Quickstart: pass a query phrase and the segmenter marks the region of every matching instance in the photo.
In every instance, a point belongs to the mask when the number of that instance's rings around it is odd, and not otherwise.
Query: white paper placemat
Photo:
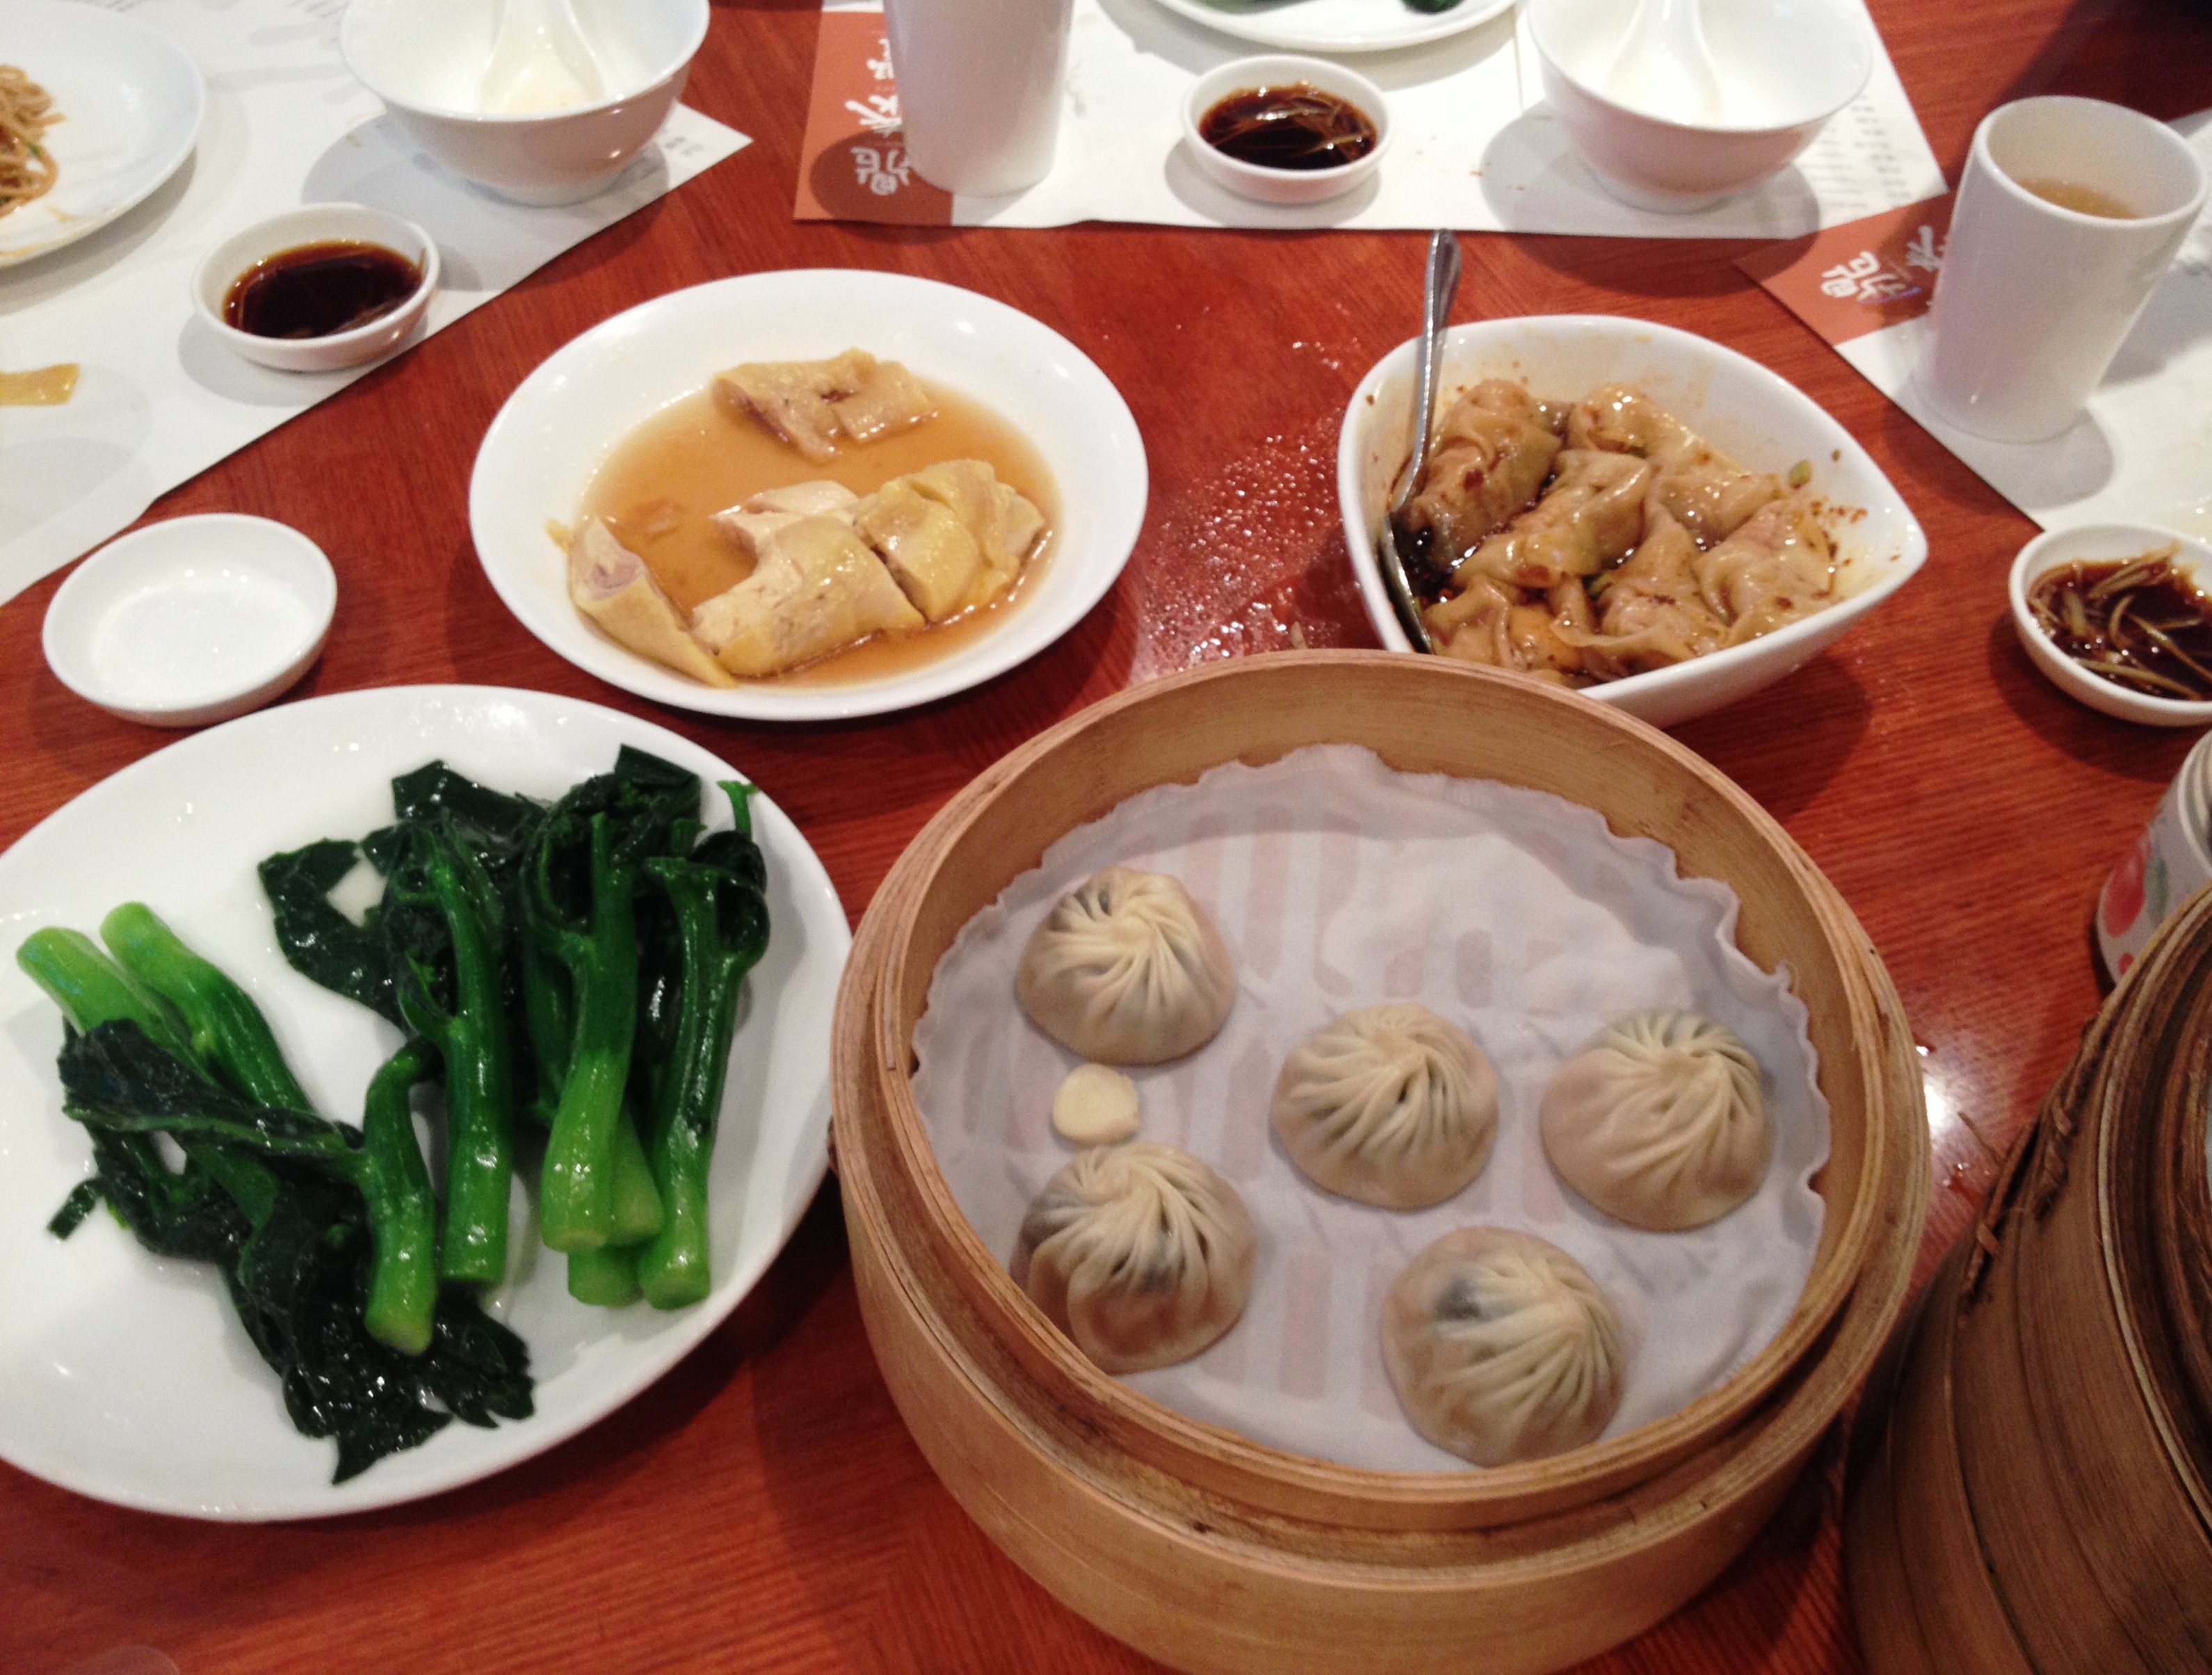
[[[167,33],[196,58],[207,82],[207,111],[194,156],[145,203],[106,228],[55,253],[0,272],[0,367],[13,370],[73,361],[83,368],[75,399],[61,408],[0,408],[0,603],[129,525],[160,495],[371,370],[291,375],[252,366],[221,345],[192,313],[189,279],[206,250],[246,224],[303,203],[347,199],[380,207],[421,223],[438,241],[445,275],[425,331],[441,330],[565,251],[750,143],[745,136],[680,106],[650,149],[608,190],[584,204],[549,209],[514,206],[443,171],[418,152],[339,59],[336,33],[344,0],[85,0],[133,16]],[[0,58],[5,58],[6,13],[0,0]]]
[[[1461,35],[1419,46],[1346,58],[1386,91],[1398,134],[1375,182],[1332,203],[1296,207],[1252,203],[1200,178],[1180,150],[1180,109],[1192,82],[1214,66],[1258,50],[1146,0],[1076,0],[1055,167],[1038,185],[1005,198],[948,197],[910,174],[898,145],[895,85],[886,54],[847,29],[825,27],[816,71],[817,94],[802,175],[801,212],[918,223],[1045,228],[1091,220],[1191,226],[1460,229],[1644,237],[1791,237],[1941,193],[1945,183],[1885,50],[1878,54],[1869,85],[1796,163],[1760,188],[1692,215],[1636,210],[1605,195],[1574,153],[1541,95],[1537,58],[1517,9]],[[880,0],[823,0],[830,16],[880,15]],[[859,98],[824,98],[829,85],[860,93]],[[825,171],[822,161],[842,155],[850,163]]]
[[[1607,1437],[1673,1412],[1719,1383],[1775,1337],[1796,1306],[1817,1246],[1825,1206],[1808,1181],[1829,1154],[1829,1120],[1801,1001],[1735,947],[1737,897],[1717,881],[1680,877],[1664,845],[1613,835],[1600,814],[1548,794],[1487,781],[1395,774],[1363,748],[1339,744],[1304,750],[1263,768],[1231,763],[1190,786],[1149,791],[1066,836],[964,928],[938,968],[915,1038],[915,1095],[954,1197],[994,1255],[1011,1258],[1029,1200],[1076,1151],[1050,1128],[1052,1094],[1079,1059],[1031,1024],[1016,1004],[1012,976],[1030,932],[1062,894],[1109,863],[1174,873],[1213,918],[1237,963],[1239,992],[1222,1033],[1185,1060],[1131,1071],[1141,1091],[1144,1138],[1178,1145],[1207,1160],[1243,1197],[1260,1236],[1251,1296],[1239,1324],[1199,1357],[1126,1381],[1176,1411],[1295,1453],[1382,1470],[1454,1470],[1467,1463],[1425,1441],[1406,1423],[1381,1361],[1380,1296],[1411,1258],[1443,1233],[1467,1225],[1510,1226],[1551,1240],[1583,1264],[1620,1312],[1631,1354],[1625,1393]],[[1564,1188],[1546,1159],[1535,1118],[1552,1071],[1599,1028],[1626,1012],[1652,1006],[1686,1006],[1732,1026],[1759,1058],[1777,1145],[1765,1182],[1749,1201],[1714,1223],[1684,1233],[1644,1232],[1607,1217]],[[1289,1162],[1267,1122],[1274,1080],[1291,1047],[1341,1010],[1414,999],[1469,1030],[1499,1073],[1501,1110],[1492,1155],[1475,1182],[1441,1205],[1407,1214],[1376,1209],[1319,1191]]]

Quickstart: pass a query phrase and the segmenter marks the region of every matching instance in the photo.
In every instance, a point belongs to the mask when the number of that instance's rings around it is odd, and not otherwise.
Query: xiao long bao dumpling
[[[1540,1131],[1547,1154],[1563,1180],[1599,1209],[1632,1226],[1674,1232],[1704,1225],[1734,1210],[1755,1191],[1765,1175],[1773,1144],[1757,1059],[1732,1029],[1685,1010],[1654,1010],[1633,1014],[1607,1026],[1562,1065],[1548,1086],[1540,1108]]]
[[[1297,1168],[1322,1188],[1377,1207],[1403,1211],[1431,1206],[1456,1194],[1480,1174],[1491,1153],[1498,1111],[1498,1080],[1487,1059],[1465,1032],[1422,1005],[1400,1003],[1352,1010],[1306,1037],[1286,1058],[1273,1093],[1272,1126]]]
[[[1255,1246],[1254,1228],[1240,1197],[1202,1161],[1172,1146],[1133,1142],[1085,1150],[1055,1174],[1031,1204],[1024,1217],[1012,1271],[1030,1296],[1090,1360],[1109,1373],[1127,1373],[1173,1364],[1195,1356],[1228,1332],[1241,1316],[1249,1290]]]
[[[1212,1040],[1227,1017],[1237,990],[1234,967],[1216,928],[1177,878],[1112,865],[1061,898],[1031,936],[1017,974],[1017,998],[1031,1019],[1054,1040],[1089,1059],[1109,1065],[1152,1065],[1185,1056]]]
[[[1481,1466],[1499,1466],[1561,1453],[1598,1438],[1620,1405],[1626,1356],[1616,1313],[1589,1273],[1567,1253],[1534,1235],[1502,1229],[1469,1227],[1447,1235],[1420,1253],[1392,1284],[1384,1298],[1381,1348],[1389,1374],[1413,1427],[1437,1446]]]

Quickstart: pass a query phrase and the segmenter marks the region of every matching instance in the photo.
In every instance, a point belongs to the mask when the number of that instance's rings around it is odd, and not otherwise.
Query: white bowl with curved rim
[[[319,655],[333,620],[337,583],[328,560],[314,543],[287,525],[241,514],[204,514],[158,522],[114,540],[84,561],[58,588],[44,619],[41,643],[56,677],[77,695],[120,719],[156,726],[190,728],[224,720],[262,707],[296,683]]]
[[[1279,203],[1305,203],[1324,201],[1352,191],[1379,171],[1393,129],[1386,97],[1376,83],[1348,68],[1318,58],[1277,53],[1235,59],[1200,76],[1186,96],[1181,118],[1185,147],[1198,171],[1224,189],[1255,201]],[[1369,118],[1376,130],[1375,144],[1357,160],[1331,167],[1305,170],[1272,167],[1237,158],[1210,143],[1202,137],[1202,120],[1216,104],[1237,94],[1304,82],[1347,102]]]
[[[2043,574],[2070,564],[2131,560],[2171,544],[2178,548],[2172,562],[2203,592],[2212,592],[2212,544],[2160,526],[2106,522],[2049,531],[2028,542],[2017,555],[2008,577],[2009,609],[2018,638],[2037,668],[2069,697],[2106,714],[2139,724],[2162,726],[2197,726],[2212,724],[2212,702],[2166,698],[2135,690],[2087,671],[2054,644],[2039,625],[2027,595]]]
[[[606,92],[588,102],[555,109],[501,112],[485,107],[479,90],[497,38],[502,8],[497,0],[351,0],[339,27],[339,50],[351,73],[382,100],[413,140],[444,167],[512,200],[537,206],[580,202],[605,188],[645,149],[674,106],[710,21],[708,0],[574,0],[575,18],[604,77]]]
[[[1004,303],[938,282],[864,270],[794,270],[737,276],[668,294],[603,322],[550,355],[512,394],[486,433],[471,478],[470,522],[479,560],[499,597],[532,634],[576,666],[642,697],[698,712],[767,720],[828,720],[896,711],[960,692],[1018,665],[1073,628],[1115,583],[1142,525],[1149,482],[1142,440],[1127,404],[1100,368],[1058,332]],[[998,624],[939,659],[889,675],[843,683],[746,681],[733,689],[708,688],[613,643],[578,613],[568,594],[565,556],[546,530],[549,520],[573,524],[590,479],[616,446],[642,422],[737,362],[828,357],[854,346],[903,364],[927,382],[981,404],[1021,431],[1054,476],[1061,514],[1042,573]]]
[[[360,204],[333,203],[304,206],[251,224],[211,249],[197,269],[191,289],[196,313],[222,343],[245,359],[282,371],[317,373],[365,364],[405,346],[424,319],[441,274],[436,241],[418,224],[383,210]],[[256,265],[286,251],[324,242],[354,242],[383,246],[416,267],[421,276],[414,289],[392,309],[350,330],[312,337],[284,338],[264,337],[234,327],[224,319],[229,291]]]
[[[1764,636],[1686,662],[1587,688],[1587,695],[1662,727],[1719,709],[1779,681],[1832,643],[1905,584],[1927,558],[1926,537],[1901,496],[1855,438],[1808,396],[1759,363],[1702,337],[1656,323],[1609,316],[1561,316],[1496,319],[1455,325],[1448,330],[1438,411],[1461,391],[1490,376],[1522,380],[1537,395],[1572,401],[1607,382],[1634,384],[1748,469],[1785,474],[1802,461],[1813,488],[1843,516],[1835,521],[1840,598],[1824,610]],[[1340,431],[1337,482],[1344,531],[1368,616],[1386,648],[1411,651],[1376,569],[1372,543],[1394,481],[1410,450],[1413,375],[1419,339],[1407,339],[1376,364],[1355,391]]]
[[[1759,184],[1782,169],[1809,144],[1827,120],[1858,95],[1872,72],[1876,38],[1859,0],[1705,0],[1702,22],[1723,94],[1721,114],[1706,120],[1674,118],[1636,107],[1612,96],[1608,80],[1633,8],[1617,0],[1528,0],[1527,18],[1546,99],[1601,187],[1630,205],[1665,213],[1692,212]]]

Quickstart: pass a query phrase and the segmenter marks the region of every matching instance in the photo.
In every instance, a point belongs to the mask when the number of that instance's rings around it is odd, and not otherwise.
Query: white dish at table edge
[[[1164,9],[1220,33],[1285,51],[1327,52],[1382,52],[1426,44],[1469,31],[1510,10],[1516,0],[1466,0],[1440,15],[1419,13],[1399,0],[1285,0],[1236,9],[1200,0],[1156,0]]]
[[[62,120],[46,130],[46,142],[61,165],[56,185],[45,196],[0,218],[0,267],[22,263],[74,243],[133,209],[169,179],[192,152],[205,108],[204,79],[193,58],[165,33],[129,16],[77,0],[8,0],[6,58],[51,94]],[[119,155],[81,152],[78,145],[113,148],[118,126],[130,133],[131,147]]]
[[[125,768],[80,795],[0,856],[0,919],[9,943],[0,975],[0,1286],[13,1301],[0,1328],[0,1458],[60,1486],[127,1507],[216,1520],[254,1520],[321,1516],[405,1502],[482,1478],[561,1443],[652,1384],[730,1314],[781,1250],[819,1186],[827,1166],[829,1025],[850,934],[835,889],[798,828],[763,796],[751,798],[753,828],[768,861],[773,931],[767,956],[747,981],[712,1171],[714,1291],[692,1310],[594,1309],[567,1298],[564,1259],[537,1245],[534,1223],[517,1217],[511,1263],[535,1258],[489,1305],[529,1343],[536,1385],[534,1417],[485,1431],[455,1420],[428,1441],[334,1486],[335,1444],[298,1435],[286,1417],[278,1379],[252,1349],[212,1265],[155,1259],[104,1212],[59,1241],[45,1223],[90,1166],[83,1132],[63,1114],[55,1067],[61,1016],[11,958],[23,935],[49,923],[93,932],[111,907],[142,899],[253,993],[319,1109],[355,1122],[369,1073],[399,1039],[391,1025],[289,970],[277,951],[253,867],[266,854],[327,835],[358,835],[390,819],[388,778],[438,756],[494,786],[546,797],[607,766],[627,743],[697,771],[728,819],[715,780],[743,777],[708,752],[656,725],[574,699],[487,687],[371,689],[299,702],[194,735]]]
[[[1692,719],[1745,698],[1791,674],[1904,586],[1926,561],[1927,538],[1899,494],[1851,434],[1809,398],[1759,363],[1704,337],[1656,323],[1618,317],[1559,315],[1482,320],[1448,329],[1437,413],[1460,391],[1487,376],[1522,379],[1536,396],[1573,402],[1609,381],[1635,384],[1746,468],[1784,475],[1801,459],[1811,467],[1810,487],[1846,516],[1830,524],[1838,548],[1840,597],[1823,610],[1768,634],[1679,665],[1586,688],[1583,693],[1661,727]],[[1408,452],[1412,379],[1418,339],[1407,339],[1376,364],[1355,390],[1339,434],[1338,488],[1344,532],[1369,620],[1387,649],[1411,651],[1376,569],[1372,541],[1393,480]]]
[[[469,519],[478,558],[497,593],[526,628],[570,663],[637,695],[699,712],[763,720],[830,720],[898,711],[961,692],[1017,666],[1072,629],[1115,581],[1133,548],[1146,508],[1148,468],[1133,416],[1104,373],[1058,332],[1002,302],[938,282],[861,270],[798,270],[744,275],[668,294],[601,323],[550,355],[517,387],[486,433],[471,476]],[[690,680],[614,644],[583,619],[568,597],[565,558],[545,531],[548,520],[573,523],[593,473],[629,432],[662,408],[708,385],[715,373],[738,362],[827,357],[853,346],[902,363],[927,382],[981,404],[1023,433],[1052,470],[1060,506],[1044,569],[994,626],[948,655],[885,677],[844,683],[757,681],[718,689]]]
[[[321,653],[334,616],[337,582],[326,556],[313,541],[287,524],[244,514],[215,513],[174,518],[141,527],[99,549],[64,580],[49,604],[42,626],[43,654],[55,677],[79,696],[119,719],[155,726],[194,727],[230,719],[267,703],[296,683]],[[127,679],[114,678],[118,663],[131,671]]]
[[[2173,561],[2201,592],[2212,591],[2212,546],[2195,537],[2155,525],[2110,522],[2073,526],[2045,532],[2024,545],[2010,570],[2008,590],[2009,608],[2017,636],[2033,662],[2052,683],[2077,701],[2117,719],[2157,726],[2194,726],[2212,723],[2212,702],[2170,699],[2135,690],[2089,672],[2057,648],[2039,627],[2028,598],[2030,586],[2044,573],[2070,563],[2125,561],[2174,543],[2179,548]]]

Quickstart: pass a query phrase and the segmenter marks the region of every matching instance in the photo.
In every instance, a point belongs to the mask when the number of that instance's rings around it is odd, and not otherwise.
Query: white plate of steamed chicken
[[[638,695],[696,710],[763,719],[834,719],[892,711],[961,691],[1018,665],[1071,628],[1113,583],[1133,546],[1146,501],[1146,466],[1133,419],[1105,376],[1066,339],[1018,311],[951,286],[872,271],[818,270],[749,275],[669,294],[603,323],[553,355],[516,390],[485,436],[471,482],[471,526],[487,576],[526,628],[569,661]]]
[[[1699,337],[1655,324],[1607,317],[1557,316],[1478,322],[1449,329],[1427,484],[1410,511],[1409,567],[1436,651],[1576,688],[1662,726],[1695,717],[1778,681],[1837,638],[1906,581],[1926,558],[1926,538],[1896,490],[1856,440],[1808,398],[1760,365]],[[1386,646],[1408,650],[1373,561],[1374,535],[1410,446],[1411,343],[1380,361],[1356,391],[1340,437],[1339,489],[1346,538],[1370,619]]]

